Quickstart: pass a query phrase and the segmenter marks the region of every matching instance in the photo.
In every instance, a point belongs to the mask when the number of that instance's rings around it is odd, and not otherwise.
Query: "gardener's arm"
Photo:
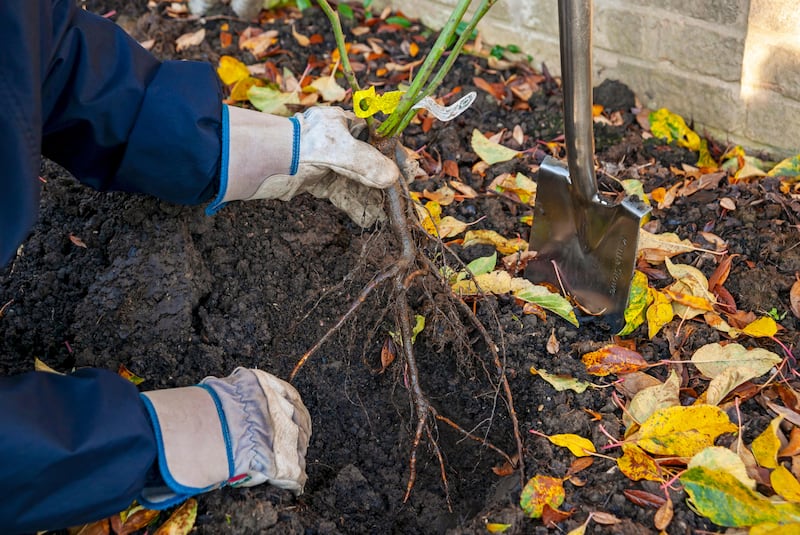
[[[288,119],[237,108],[228,108],[221,105],[222,95],[214,68],[206,62],[158,61],[110,21],[74,8],[72,0],[54,2],[53,21],[52,40],[45,45],[50,51],[50,66],[43,84],[43,153],[72,171],[80,180],[97,188],[147,193],[172,202],[195,205],[217,195],[212,211],[228,201],[264,198],[288,199],[302,191],[328,198],[363,226],[373,223],[380,215],[380,198],[370,188],[385,188],[400,175],[394,163],[369,145],[351,136],[364,128],[353,115],[338,108],[317,108]]]

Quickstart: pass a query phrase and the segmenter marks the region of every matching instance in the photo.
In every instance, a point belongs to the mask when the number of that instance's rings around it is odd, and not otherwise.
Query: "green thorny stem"
[[[473,0],[459,0],[428,55],[392,114],[378,128],[377,132],[380,137],[389,138],[399,135],[415,116],[416,112],[412,107],[421,99],[432,94],[437,89],[451,69],[479,22],[497,0],[481,0],[474,14],[452,48],[447,58],[434,75],[434,70],[440,61],[457,30]],[[353,92],[361,89],[350,66],[346,50],[345,40],[339,17],[327,0],[317,0],[317,2],[330,20],[341,59],[345,76]],[[433,79],[427,83],[433,73]]]

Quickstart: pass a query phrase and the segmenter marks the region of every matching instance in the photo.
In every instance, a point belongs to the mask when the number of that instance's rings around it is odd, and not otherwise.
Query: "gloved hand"
[[[233,10],[239,17],[250,20],[254,19],[257,16],[264,4],[264,0],[231,0],[231,5]],[[199,15],[203,15],[215,5],[221,3],[221,0],[189,0],[189,8],[192,13]]]
[[[161,481],[148,482],[138,501],[147,508],[165,509],[194,495],[227,485],[249,487],[266,482],[301,495],[306,480],[305,457],[311,432],[310,416],[298,393],[291,385],[264,371],[254,369],[238,368],[227,378],[208,377],[195,386],[146,392],[141,395],[153,424],[158,445],[158,465]]]
[[[372,146],[355,138],[367,126],[353,114],[337,107],[318,106],[286,118],[227,105],[223,117],[223,169],[221,175],[219,194],[206,211],[212,213],[230,200],[275,199],[288,200],[300,193],[307,192],[319,198],[327,198],[358,224],[365,227],[385,218],[382,209],[382,193],[378,190],[388,187],[399,178],[400,171],[395,164]]]

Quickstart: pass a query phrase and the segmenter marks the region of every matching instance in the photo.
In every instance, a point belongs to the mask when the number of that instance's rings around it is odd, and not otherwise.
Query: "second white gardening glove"
[[[212,213],[231,200],[272,199],[288,200],[301,193],[307,192],[319,198],[327,198],[359,225],[367,227],[384,218],[381,191],[399,179],[400,172],[395,163],[372,146],[355,138],[367,126],[353,114],[337,107],[317,106],[287,118],[226,105],[223,114],[223,146],[221,177],[219,194],[207,210]]]
[[[301,494],[306,481],[305,458],[311,432],[310,416],[296,390],[289,384],[266,372],[255,369],[238,368],[226,378],[208,377],[195,386],[152,391],[141,394],[155,431],[158,451],[158,478],[145,486],[138,500],[144,506],[155,509],[167,508],[197,494],[224,486],[251,486],[266,483]]]

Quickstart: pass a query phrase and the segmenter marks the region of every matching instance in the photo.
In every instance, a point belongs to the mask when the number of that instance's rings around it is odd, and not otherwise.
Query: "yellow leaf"
[[[532,518],[540,518],[546,504],[556,510],[563,502],[565,498],[565,494],[562,479],[541,475],[536,475],[528,481],[522,490],[520,498],[520,506],[527,515]]]
[[[169,519],[156,530],[153,535],[187,535],[192,529],[196,520],[197,510],[197,502],[194,498],[190,498],[185,502],[171,515]]]
[[[489,533],[502,533],[512,526],[512,524],[496,523],[487,523],[486,528]]]
[[[414,205],[420,222],[427,233],[433,236],[437,236],[437,226],[441,219],[441,215],[442,209],[438,202],[434,201],[430,201],[424,205],[417,203]]]
[[[38,358],[34,358],[34,367],[35,371],[44,372],[50,373],[58,375],[65,375],[65,374],[57,371],[52,368]]]
[[[737,431],[737,426],[731,423],[726,413],[717,407],[709,405],[694,405],[692,406],[673,406],[657,410],[639,427],[637,443],[643,450],[659,455],[672,455],[682,457],[691,457],[706,447],[711,446],[720,434]]]
[[[265,113],[269,113],[284,116],[290,116],[292,113],[286,105],[299,104],[299,98],[298,93],[294,91],[286,93],[271,87],[262,87],[255,85],[248,88],[248,99],[255,108]]]
[[[510,160],[518,156],[520,152],[491,141],[487,138],[477,129],[473,129],[471,141],[471,145],[473,150],[481,159],[490,165]]]
[[[792,178],[800,176],[800,154],[787,158],[786,158],[771,168],[767,175],[773,177]]]
[[[577,457],[583,457],[588,456],[597,451],[591,441],[578,435],[572,434],[556,434],[547,437],[550,442],[561,447],[565,447],[570,450],[571,453]]]
[[[648,292],[651,303],[646,312],[646,316],[648,327],[648,335],[651,340],[664,325],[668,324],[672,319],[674,315],[674,310],[671,301],[668,296],[661,292],[649,287]]]
[[[746,326],[740,331],[752,337],[772,337],[776,334],[778,329],[775,321],[770,317],[766,316],[757,319]]]
[[[634,444],[627,443],[623,443],[622,447],[623,455],[617,459],[617,465],[620,470],[625,476],[634,481],[638,481],[643,479],[653,481],[663,481],[663,474],[661,469],[654,459],[639,447]]]
[[[787,524],[780,524],[773,522],[768,522],[752,526],[749,530],[748,535],[800,535],[800,523],[796,522]]]
[[[778,436],[780,422],[783,420],[783,416],[779,415],[773,419],[768,427],[752,442],[751,447],[754,456],[759,465],[766,468],[777,468],[778,464],[777,459],[777,454],[781,447],[781,443]]]
[[[467,227],[466,223],[461,221],[454,217],[450,216],[446,216],[438,223],[437,228],[441,239],[450,238],[458,235],[465,231]]]
[[[613,344],[609,344],[598,350],[584,354],[582,360],[586,367],[588,373],[598,376],[606,376],[610,374],[621,374],[634,372],[648,367],[649,365],[638,352]]]
[[[378,96],[373,85],[368,88],[369,89],[356,91],[353,95],[353,106],[356,116],[363,118],[369,117],[379,112],[387,114],[391,114],[397,106],[404,92],[402,91],[390,91]]]
[[[230,85],[249,77],[250,75],[249,71],[246,65],[234,57],[225,55],[220,58],[220,64],[217,69],[217,73],[224,85]]]
[[[778,465],[770,474],[770,482],[775,492],[788,501],[796,503],[800,503],[800,483],[794,475],[786,468],[782,465]]]
[[[623,414],[623,422],[628,429],[635,423],[637,424],[645,421],[657,410],[663,408],[680,404],[679,397],[680,379],[672,369],[667,379],[664,383],[644,388],[635,394],[628,406],[627,410]]]
[[[666,140],[669,143],[675,140],[679,146],[695,151],[700,150],[700,137],[692,130],[687,126],[683,118],[679,115],[673,113],[664,107],[658,110],[650,113],[649,118],[652,136]]]
[[[534,205],[536,196],[537,186],[535,182],[520,172],[513,176],[509,173],[504,173],[497,176],[487,188],[487,190],[504,196],[514,201],[530,205]]]
[[[496,270],[488,273],[477,275],[472,279],[467,279],[458,281],[450,287],[458,295],[473,295],[478,294],[482,291],[487,293],[500,294],[509,293],[511,290],[511,275],[505,271]]]
[[[528,247],[528,242],[520,238],[509,239],[492,230],[476,230],[469,231],[465,234],[462,246],[464,248],[477,244],[491,244],[503,255],[513,254],[519,251],[526,251]]]
[[[237,102],[245,101],[249,99],[248,93],[250,88],[254,86],[263,86],[264,82],[258,79],[249,76],[235,82],[231,90],[231,93],[228,101]]]

